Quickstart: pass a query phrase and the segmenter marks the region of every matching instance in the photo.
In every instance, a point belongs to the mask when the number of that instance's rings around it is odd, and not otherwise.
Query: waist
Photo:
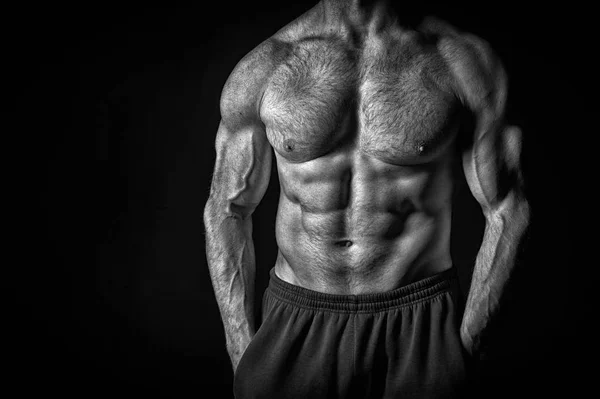
[[[268,294],[280,301],[288,303],[298,307],[339,312],[373,312],[384,311],[400,307],[410,306],[448,292],[458,292],[458,281],[455,267],[451,268],[419,280],[388,291],[367,294],[349,295],[325,293],[313,290],[286,282],[277,275],[274,267],[270,272],[270,281],[267,290]]]
[[[370,218],[366,218],[358,226],[352,223],[333,223],[326,214],[320,221],[309,221],[305,216],[279,211],[276,226],[276,237],[280,255],[277,261],[276,268],[279,276],[290,283],[323,292],[352,294],[395,289],[399,286],[447,269],[451,266],[450,249],[450,212],[428,215],[416,213],[403,220],[387,215],[383,220],[375,214]]]

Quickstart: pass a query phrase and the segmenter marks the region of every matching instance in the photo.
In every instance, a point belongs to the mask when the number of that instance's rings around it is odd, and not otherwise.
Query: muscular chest
[[[456,103],[453,97],[444,87],[445,67],[433,53],[406,43],[375,43],[359,50],[353,49],[341,42],[319,39],[311,39],[290,45],[289,50],[273,74],[265,91],[261,105],[261,117],[265,124],[268,138],[277,153],[291,162],[304,162],[341,149],[360,151],[393,164],[403,164],[423,162],[441,152],[453,138]]]

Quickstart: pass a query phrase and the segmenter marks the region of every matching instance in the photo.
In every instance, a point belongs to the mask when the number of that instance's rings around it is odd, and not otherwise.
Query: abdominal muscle
[[[279,252],[275,267],[276,275],[286,282],[316,291],[333,294],[356,295],[388,291],[451,268],[449,245],[451,208],[450,204],[451,188],[447,165],[438,164],[428,168],[409,168],[387,165],[385,174],[373,163],[355,167],[349,178],[341,179],[337,173],[348,168],[336,169],[335,163],[328,168],[302,166],[278,162],[282,187],[276,223],[276,236]]]

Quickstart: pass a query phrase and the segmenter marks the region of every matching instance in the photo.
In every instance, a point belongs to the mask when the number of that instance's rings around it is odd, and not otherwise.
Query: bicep
[[[468,141],[472,144],[466,148],[463,154],[463,163],[466,179],[473,194],[485,212],[498,209],[514,199],[523,199],[521,165],[522,133],[520,127],[508,125],[505,118],[505,110],[507,91],[507,78],[504,69],[489,48],[479,53],[481,59],[463,63],[461,69],[479,71],[471,73],[480,77],[462,82],[461,88],[468,98],[465,104],[471,111],[475,118],[474,131],[465,133],[472,135]],[[469,57],[464,58],[469,61]]]
[[[447,62],[454,78],[455,94],[474,117],[473,131],[461,133],[468,136],[462,141],[467,144],[463,149],[463,166],[467,182],[474,196],[485,211],[499,208],[513,195],[522,196],[522,177],[520,164],[522,135],[518,127],[508,125],[505,120],[505,112],[508,84],[507,74],[502,64],[487,42],[469,34],[456,34],[441,40],[439,49]]]
[[[245,218],[250,216],[262,198],[268,186],[271,170],[271,148],[267,140],[263,127],[258,123],[251,123],[235,126],[228,126],[222,121],[219,126],[216,139],[216,159],[210,194],[211,200],[222,208],[221,211],[231,216]]]
[[[521,170],[521,163],[522,133],[518,127],[508,125],[500,120],[485,120],[478,122],[477,131],[471,146],[463,152],[463,164],[466,180],[474,196],[485,211],[496,209],[508,200],[521,198],[523,194],[522,190],[523,182]]]

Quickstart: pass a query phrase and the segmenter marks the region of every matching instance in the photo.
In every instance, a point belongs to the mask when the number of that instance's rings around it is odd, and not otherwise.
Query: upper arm
[[[264,129],[259,125],[254,123],[229,125],[222,119],[217,133],[216,144],[216,159],[210,193],[210,198],[215,206],[220,207],[219,211],[229,216],[239,217],[244,219],[252,213],[262,198],[268,186],[271,168],[271,150],[265,136]]]
[[[223,89],[220,102],[221,119],[216,137],[216,158],[209,199],[214,210],[215,206],[218,212],[243,219],[250,216],[262,198],[268,186],[271,170],[272,157],[270,144],[267,140],[265,129],[258,112],[270,61],[264,45],[254,50],[241,60],[229,77]]]
[[[468,144],[463,149],[463,167],[468,185],[486,215],[509,206],[527,206],[523,191],[523,181],[520,163],[522,143],[522,133],[518,127],[508,125],[505,120],[505,107],[507,92],[507,76],[501,63],[486,42],[474,36],[454,33],[439,41],[439,48],[447,63],[454,80],[456,95],[474,117],[474,129],[464,141]]]

